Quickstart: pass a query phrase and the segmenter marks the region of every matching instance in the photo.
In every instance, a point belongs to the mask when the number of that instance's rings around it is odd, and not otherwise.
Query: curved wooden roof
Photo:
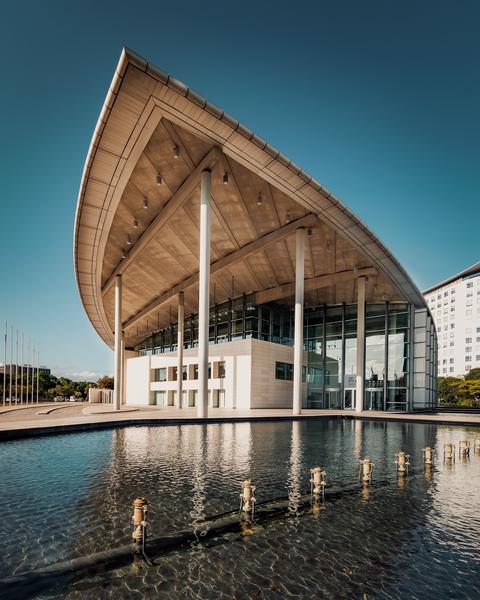
[[[408,301],[417,306],[425,306],[423,296],[392,254],[349,209],[309,175],[237,121],[176,80],[128,50],[123,50],[90,146],[80,186],[74,234],[74,256],[76,275],[81,298],[92,324],[108,345],[113,346],[113,281],[116,273],[123,274],[123,319],[127,347],[175,319],[177,291],[185,290],[185,312],[197,312],[198,278],[199,184],[202,169],[212,169],[211,301],[216,303],[243,293],[256,292],[259,303],[271,300],[289,303],[293,295],[295,252],[295,231],[300,225],[308,228],[305,269],[305,303],[311,305],[355,302],[355,282],[360,275],[368,275],[367,301]],[[227,172],[228,184],[222,182]]]

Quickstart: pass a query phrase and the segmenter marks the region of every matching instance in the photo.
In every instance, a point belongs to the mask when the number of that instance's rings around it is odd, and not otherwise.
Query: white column
[[[197,417],[202,418],[208,417],[208,355],[209,333],[209,295],[210,261],[211,215],[211,174],[210,170],[204,170],[201,176],[200,221],[199,281],[199,338],[198,342],[199,348],[198,353],[199,361],[198,370],[199,386],[197,410]]]
[[[178,295],[178,307],[177,330],[177,393],[176,408],[182,408],[183,379],[183,360],[184,338],[184,293],[182,290]]]
[[[303,355],[303,323],[304,301],[304,247],[305,231],[303,227],[296,230],[296,262],[295,285],[295,305],[294,328],[294,368],[293,391],[293,414],[298,416],[301,412],[302,402],[302,377]]]
[[[120,383],[121,381],[120,396],[120,405],[123,405],[125,402],[125,348],[125,337],[122,329],[121,338],[121,358],[120,362],[121,366],[121,376]]]
[[[121,317],[122,309],[122,278],[121,274],[117,274],[115,278],[115,307],[114,352],[114,383],[113,404],[114,410],[120,410],[121,406],[121,387],[122,369],[121,365],[122,355],[122,321]]]
[[[365,317],[366,277],[360,277],[357,281],[357,355],[356,394],[355,410],[358,412],[363,412],[365,379]]]

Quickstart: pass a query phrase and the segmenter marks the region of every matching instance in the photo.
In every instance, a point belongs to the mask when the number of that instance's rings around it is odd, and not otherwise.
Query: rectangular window
[[[284,380],[293,381],[293,364],[281,362],[277,361],[275,369],[275,378],[280,380]]]
[[[218,377],[221,378],[225,378],[225,361],[222,361],[218,363]]]
[[[167,369],[165,368],[156,368],[158,369],[154,369],[154,381],[157,382],[165,382],[167,378]]]
[[[161,390],[163,391],[156,391],[155,394],[154,399],[154,403],[158,406],[166,406],[167,404],[167,394],[166,390]]]

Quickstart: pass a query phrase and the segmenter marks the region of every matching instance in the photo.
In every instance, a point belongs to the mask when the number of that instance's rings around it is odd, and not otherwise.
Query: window
[[[154,369],[154,381],[157,382],[165,382],[167,379],[167,369],[165,368],[156,368],[158,369]]]
[[[465,348],[465,352],[469,352],[468,353],[472,352],[472,347],[470,346],[466,346]]]
[[[470,337],[466,337],[465,339],[465,343],[468,344],[468,343],[472,343],[472,338]]]
[[[450,364],[453,364],[454,362],[454,358],[450,358],[449,360]]]
[[[281,362],[276,362],[275,374],[275,378],[280,380],[284,380],[293,381],[293,364]]]
[[[221,378],[225,378],[225,361],[222,361],[218,363],[218,377]]]
[[[454,371],[454,367],[450,367],[449,370],[450,373],[453,373]]]
[[[454,329],[455,327],[455,323],[451,323],[450,326],[451,329]]]
[[[468,282],[466,287],[469,288],[473,287],[473,282]]]
[[[472,358],[471,356],[465,356],[465,361],[466,363],[470,363]]]

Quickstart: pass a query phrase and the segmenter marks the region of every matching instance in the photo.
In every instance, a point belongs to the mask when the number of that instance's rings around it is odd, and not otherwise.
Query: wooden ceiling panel
[[[280,223],[285,223],[289,221],[298,219],[306,215],[307,213],[306,209],[301,205],[290,198],[285,194],[272,186],[269,186],[269,193],[275,205],[276,210]]]
[[[152,182],[155,186],[155,177],[157,173],[161,175],[162,179],[167,187],[174,193],[193,170],[191,163],[187,160],[187,156],[179,150],[179,156],[175,157],[174,149],[177,144],[171,138],[164,124],[160,121],[157,127],[145,149],[144,154],[153,168],[153,173]]]
[[[282,285],[294,281],[294,270],[287,247],[284,240],[282,240],[271,245],[264,249],[265,253],[268,258],[274,273],[275,277],[279,285]]]
[[[258,235],[263,235],[279,227],[281,223],[271,194],[269,184],[254,174],[245,167],[232,159],[228,159],[228,164],[246,209],[250,215]],[[256,201],[261,193],[261,205]]]
[[[166,124],[170,123],[179,140],[181,145],[185,148],[189,156],[194,164],[198,164],[207,153],[210,147],[210,145],[199,137],[194,135],[181,127],[166,120]]]
[[[174,229],[168,222],[156,237],[156,239],[165,249],[173,257],[191,274],[192,274],[198,271],[198,257],[184,241],[184,236],[178,234],[178,229]]]
[[[279,285],[276,277],[266,253],[262,250],[254,254],[248,258],[248,263],[256,276],[261,285],[260,289],[265,289]]]
[[[163,207],[176,189],[175,185],[170,186],[163,173],[161,174],[162,180],[159,185],[156,179],[158,170],[145,154],[142,153],[131,176],[131,180],[134,184],[141,192],[145,196],[149,198],[155,198]]]

